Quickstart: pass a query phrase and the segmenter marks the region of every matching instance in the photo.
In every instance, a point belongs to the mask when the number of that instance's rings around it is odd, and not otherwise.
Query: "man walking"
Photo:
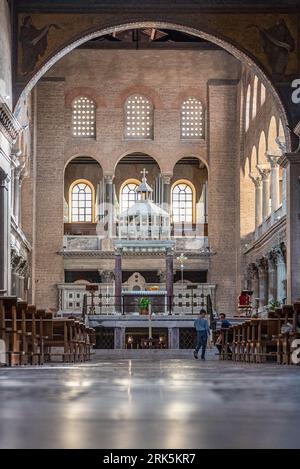
[[[207,344],[208,336],[210,335],[210,331],[208,322],[206,318],[205,319],[206,313],[205,309],[201,309],[199,315],[199,317],[195,320],[194,325],[195,328],[197,332],[197,344],[196,348],[194,352],[194,358],[198,360],[198,353],[200,349],[201,348],[202,348],[201,355],[201,359],[205,361],[205,353]]]

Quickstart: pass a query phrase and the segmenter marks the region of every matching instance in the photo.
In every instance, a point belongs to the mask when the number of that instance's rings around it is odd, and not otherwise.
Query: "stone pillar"
[[[247,271],[247,288],[248,290],[253,291],[252,300],[254,305],[254,300],[259,297],[259,284],[258,269],[257,264],[253,263],[248,266]]]
[[[270,214],[270,176],[271,170],[272,169],[267,166],[263,165],[258,165],[257,168],[262,178],[262,214],[263,222],[265,222],[269,216]]]
[[[105,188],[104,186],[105,202],[105,232],[106,230],[107,237],[112,238],[113,234],[113,223],[114,206],[113,179],[113,175],[109,174],[110,175],[104,175],[104,182]]]
[[[287,210],[287,192],[286,175],[286,168],[283,168],[282,173],[282,205],[283,213],[286,214]]]
[[[267,305],[268,303],[268,263],[267,259],[264,257],[257,261],[258,268],[259,282],[259,307],[262,308],[262,307]]]
[[[21,224],[21,199],[20,201],[21,193],[21,187],[22,183],[21,174],[22,168],[19,167],[14,170],[14,183],[13,181],[14,189],[14,196],[13,211],[15,220],[18,226]]]
[[[267,153],[266,155],[271,167],[271,213],[273,213],[277,211],[280,205],[279,190],[279,165],[278,163],[280,156],[276,155],[269,154]]]
[[[162,174],[163,188],[163,207],[169,214],[171,211],[171,189],[170,184],[172,176],[173,175],[166,174]]]
[[[261,176],[257,174],[251,173],[249,176],[253,182],[255,186],[255,230],[257,231],[258,227],[261,225],[262,221],[262,180]]]
[[[166,257],[166,279],[167,301],[167,306],[168,314],[172,314],[173,306],[173,283],[174,279],[173,268],[173,252],[170,248],[167,252]]]
[[[293,303],[300,299],[300,216],[299,218],[300,210],[300,152],[296,153],[286,153],[283,158],[281,158],[280,163],[286,170],[287,207],[287,252],[286,256],[287,264],[287,303]]]
[[[115,327],[114,332],[114,349],[125,349],[125,327]]]
[[[121,314],[122,310],[122,257],[121,250],[116,249],[115,254],[115,312]]]
[[[268,304],[269,302],[277,300],[277,274],[276,257],[276,253],[273,252],[275,251],[271,251],[268,256]]]
[[[179,328],[177,327],[171,327],[169,328],[168,329],[168,348],[171,349],[179,349]]]
[[[282,243],[281,245],[276,248],[275,249],[276,255],[277,255],[276,259],[277,265],[277,300],[281,303],[285,303],[287,294],[286,289],[286,265],[285,252],[286,252],[284,244]]]
[[[9,251],[10,247],[9,240],[9,202],[8,185],[9,179],[7,173],[0,167],[0,294],[2,295],[8,292],[9,260]]]

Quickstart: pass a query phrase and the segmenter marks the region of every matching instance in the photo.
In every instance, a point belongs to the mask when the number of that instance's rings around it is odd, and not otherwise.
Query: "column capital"
[[[257,278],[258,274],[258,268],[257,264],[253,262],[247,266],[246,273],[247,277],[251,279]]]
[[[115,256],[122,256],[122,247],[118,246],[117,247],[116,245],[114,250]]]
[[[267,179],[269,178],[271,171],[271,167],[270,169],[269,165],[264,165],[265,164],[261,165],[257,165],[256,167],[259,172],[261,176],[263,181],[269,180]]]
[[[257,260],[256,262],[259,272],[264,273],[266,273],[268,270],[268,259],[266,257],[263,257],[258,259]]]
[[[271,250],[267,255],[268,264],[269,270],[275,268],[277,261],[277,255],[275,251],[276,250]]]
[[[285,154],[287,149],[286,140],[284,135],[283,135],[276,137],[275,141],[279,149],[280,153],[281,156]]]
[[[249,173],[249,176],[253,183],[254,183],[255,187],[261,187],[262,183],[262,178],[260,174],[254,173]]]
[[[170,184],[171,182],[171,180],[173,176],[173,174],[169,173],[162,173],[161,176],[164,184]]]
[[[10,179],[7,173],[1,168],[0,169],[0,186],[2,187],[6,187],[6,185],[10,180]]]
[[[269,163],[270,163],[271,169],[279,167],[279,161],[281,157],[281,155],[277,155],[271,154],[267,152],[266,151],[265,155]]]
[[[15,148],[13,147],[11,151],[11,166],[12,168],[16,168],[18,167],[20,163],[19,162],[19,158],[22,154],[22,152],[19,148]]]
[[[172,247],[168,247],[166,250],[166,255],[168,256],[172,256],[173,258],[174,254],[174,248]]]
[[[281,243],[281,244],[273,248],[273,250],[272,250],[274,258],[277,264],[280,263],[285,263],[286,261],[286,247],[284,243]]]
[[[114,174],[108,173],[104,173],[104,175],[103,175],[105,183],[110,184],[112,184],[114,176]]]

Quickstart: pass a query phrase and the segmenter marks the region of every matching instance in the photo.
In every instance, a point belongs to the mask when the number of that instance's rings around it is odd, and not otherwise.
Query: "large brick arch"
[[[279,114],[284,126],[288,128],[296,123],[291,122],[279,93],[267,72],[256,57],[245,51],[242,44],[235,43],[230,39],[221,36],[209,26],[192,26],[171,21],[156,21],[155,19],[144,21],[140,19],[134,20],[121,23],[116,20],[111,20],[110,24],[106,24],[102,27],[98,26],[94,30],[84,31],[77,37],[65,44],[61,45],[60,49],[42,63],[23,89],[16,105],[16,110],[20,107],[23,99],[32,89],[39,79],[60,59],[77,47],[86,42],[97,37],[112,33],[115,31],[127,30],[137,28],[158,28],[176,30],[199,37],[216,44],[229,52],[242,62],[250,67],[253,71],[269,90],[273,97],[279,110]],[[291,150],[291,136],[288,132],[287,144],[288,150]]]

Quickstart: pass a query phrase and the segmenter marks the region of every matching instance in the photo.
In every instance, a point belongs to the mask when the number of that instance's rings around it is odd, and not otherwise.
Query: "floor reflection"
[[[282,367],[275,365],[258,365],[211,361],[203,363],[187,359],[149,360],[106,360],[74,367],[68,366],[2,369],[0,376],[0,448],[190,448],[299,447],[298,434],[300,423],[300,410],[298,404],[300,396],[300,367]]]

